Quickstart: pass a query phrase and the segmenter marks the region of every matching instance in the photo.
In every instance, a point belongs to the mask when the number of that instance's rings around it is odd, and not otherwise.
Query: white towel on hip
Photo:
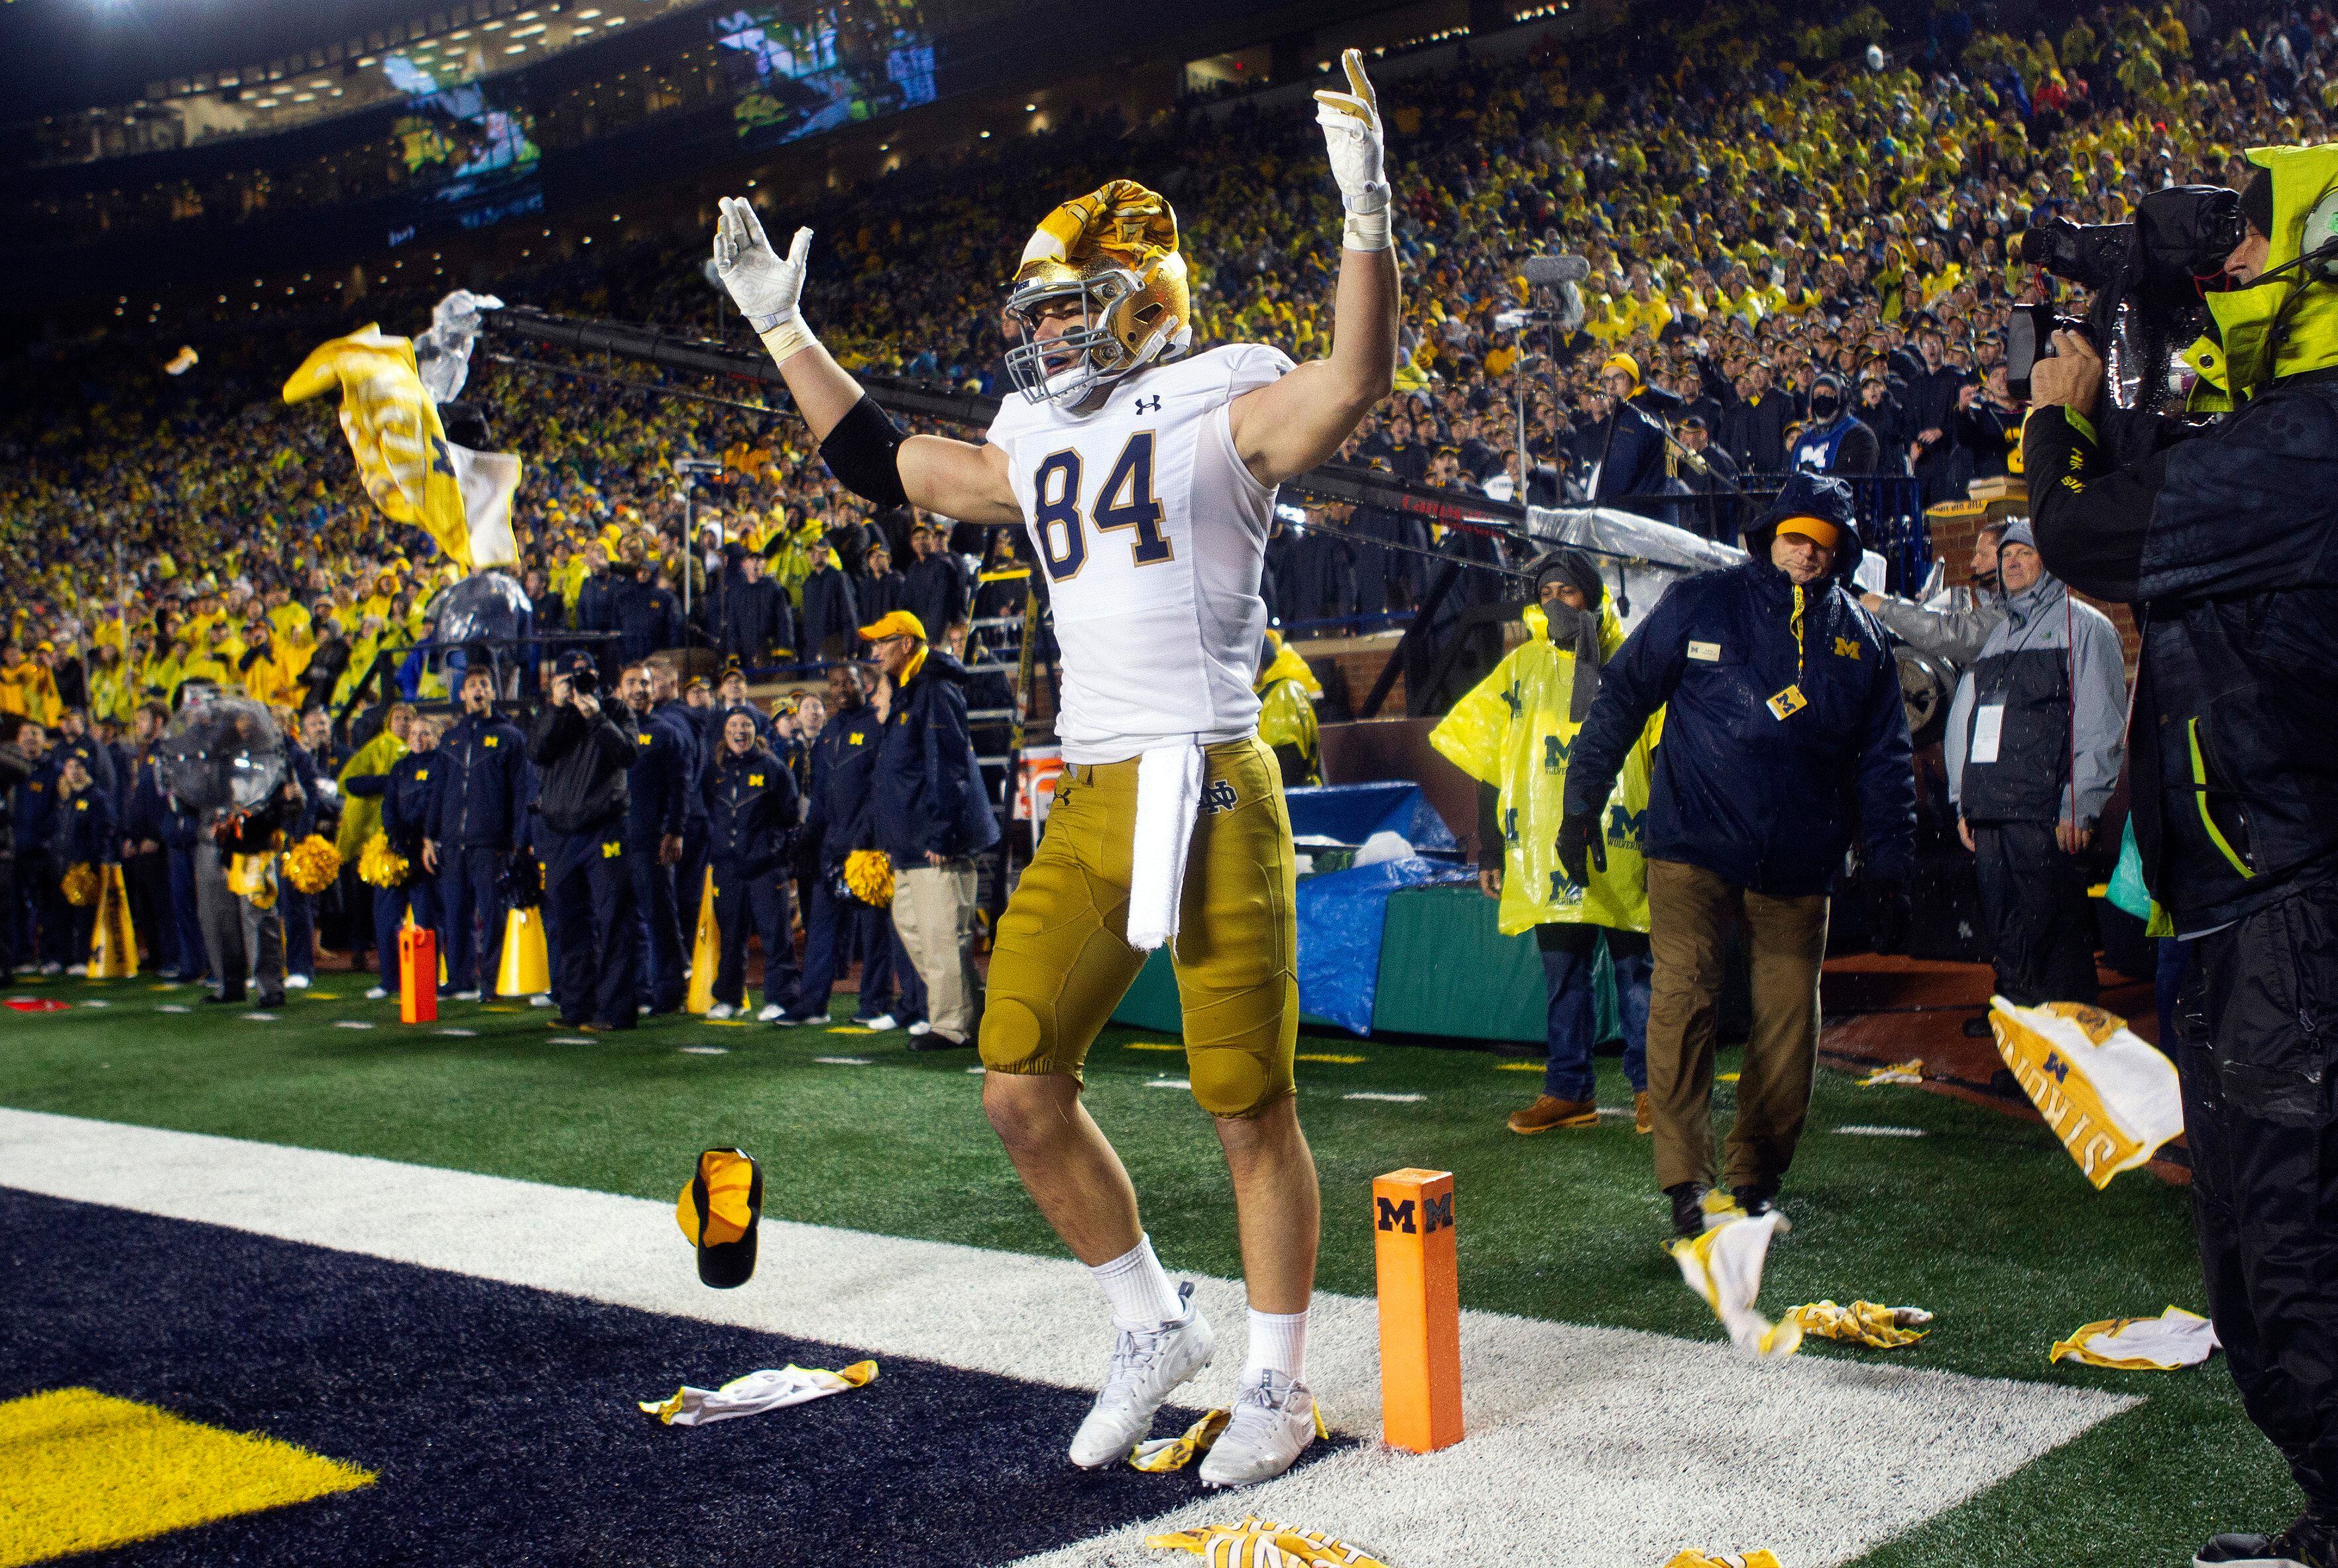
[[[1175,939],[1188,850],[1194,832],[1203,774],[1203,752],[1191,741],[1147,750],[1139,755],[1136,809],[1132,841],[1132,873],[1125,929],[1127,942],[1139,951],[1150,951]]]

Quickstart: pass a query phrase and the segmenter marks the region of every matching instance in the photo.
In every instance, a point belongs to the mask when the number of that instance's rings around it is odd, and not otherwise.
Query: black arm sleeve
[[[906,436],[866,392],[837,424],[820,445],[820,454],[833,476],[848,489],[881,507],[897,507],[909,504],[898,467],[898,449]]]
[[[1832,472],[1842,475],[1872,475],[1876,470],[1880,451],[1879,440],[1874,431],[1861,421],[1847,432],[1837,452]]]
[[[2127,468],[2108,469],[2091,430],[2050,408],[2029,418],[2023,431],[2023,467],[2030,486],[2032,525],[2045,568],[2078,591],[2100,599],[2132,603],[2137,599],[2143,552],[2157,495],[2166,480],[2166,449]]]

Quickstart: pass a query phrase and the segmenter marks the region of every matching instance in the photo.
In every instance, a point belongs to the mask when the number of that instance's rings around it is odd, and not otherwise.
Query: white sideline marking
[[[336,1026],[346,1029],[361,1030],[371,1030],[377,1025],[371,1021],[349,1019],[336,1020]]]
[[[679,1048],[681,1053],[705,1055],[713,1055],[728,1054],[728,1047],[706,1045],[686,1045]]]
[[[1920,1138],[1928,1136],[1928,1130],[1915,1127],[1873,1124],[1852,1124],[1839,1127],[1835,1130],[1839,1134],[1877,1137]]]
[[[1144,1086],[1157,1089],[1191,1090],[1190,1079],[1164,1077],[1147,1081]]]
[[[1601,1568],[1664,1562],[1685,1544],[1772,1549],[1798,1568],[1841,1563],[1911,1528],[2137,1401],[2097,1391],[1907,1369],[1864,1360],[1812,1357],[1757,1364],[1725,1345],[1465,1310],[1461,1321],[1469,1438],[1438,1455],[1405,1456],[1368,1442],[1259,1489],[1205,1498],[1139,1525],[1025,1560],[1025,1568],[1077,1568],[1140,1559],[1144,1534],[1254,1513],[1327,1530],[1410,1568]],[[1104,1304],[1077,1263],[766,1219],[755,1279],[734,1292],[701,1289],[665,1202],[308,1150],[0,1108],[0,1186],[252,1232],[607,1302],[1066,1387],[1094,1387],[1112,1341]],[[1371,1300],[1321,1294],[1310,1333],[1310,1381],[1337,1428],[1368,1436],[1378,1427],[1377,1318]],[[1222,1336],[1214,1367],[1179,1396],[1194,1406],[1227,1404],[1239,1373],[1246,1317],[1239,1283],[1200,1278],[1196,1296]],[[1563,1530],[1542,1504],[1565,1499]]]
[[[1351,1092],[1341,1096],[1345,1101],[1358,1101],[1399,1103],[1416,1103],[1425,1100],[1425,1094],[1415,1093]]]
[[[811,1058],[815,1063],[860,1067],[874,1064],[873,1059],[856,1056],[820,1055]]]

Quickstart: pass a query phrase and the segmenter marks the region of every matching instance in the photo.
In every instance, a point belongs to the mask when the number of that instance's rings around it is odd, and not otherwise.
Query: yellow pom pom
[[[94,867],[88,862],[74,864],[64,874],[62,886],[64,895],[69,904],[77,907],[88,907],[97,903],[99,893],[99,879]]]
[[[848,889],[863,903],[877,907],[889,907],[894,895],[894,878],[889,858],[885,852],[878,850],[861,850],[849,853],[842,874]]]
[[[287,853],[284,861],[286,874],[296,888],[309,895],[320,893],[336,879],[343,863],[336,846],[317,834],[310,834]]]
[[[376,832],[369,838],[360,855],[359,870],[361,880],[373,887],[384,889],[394,889],[403,885],[408,873],[409,862],[389,848],[385,833]]]

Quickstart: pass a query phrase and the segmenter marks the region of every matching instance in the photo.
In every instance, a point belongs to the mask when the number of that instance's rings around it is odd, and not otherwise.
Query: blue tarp
[[[1296,891],[1299,936],[1298,976],[1302,1013],[1325,1018],[1365,1037],[1371,1032],[1387,904],[1391,894],[1402,888],[1473,880],[1476,873],[1419,857],[1407,857],[1301,879]]]
[[[1417,783],[1400,780],[1289,789],[1286,796],[1294,838],[1316,836],[1348,845],[1361,845],[1377,830],[1394,831],[1418,849],[1459,850],[1455,837]]]

